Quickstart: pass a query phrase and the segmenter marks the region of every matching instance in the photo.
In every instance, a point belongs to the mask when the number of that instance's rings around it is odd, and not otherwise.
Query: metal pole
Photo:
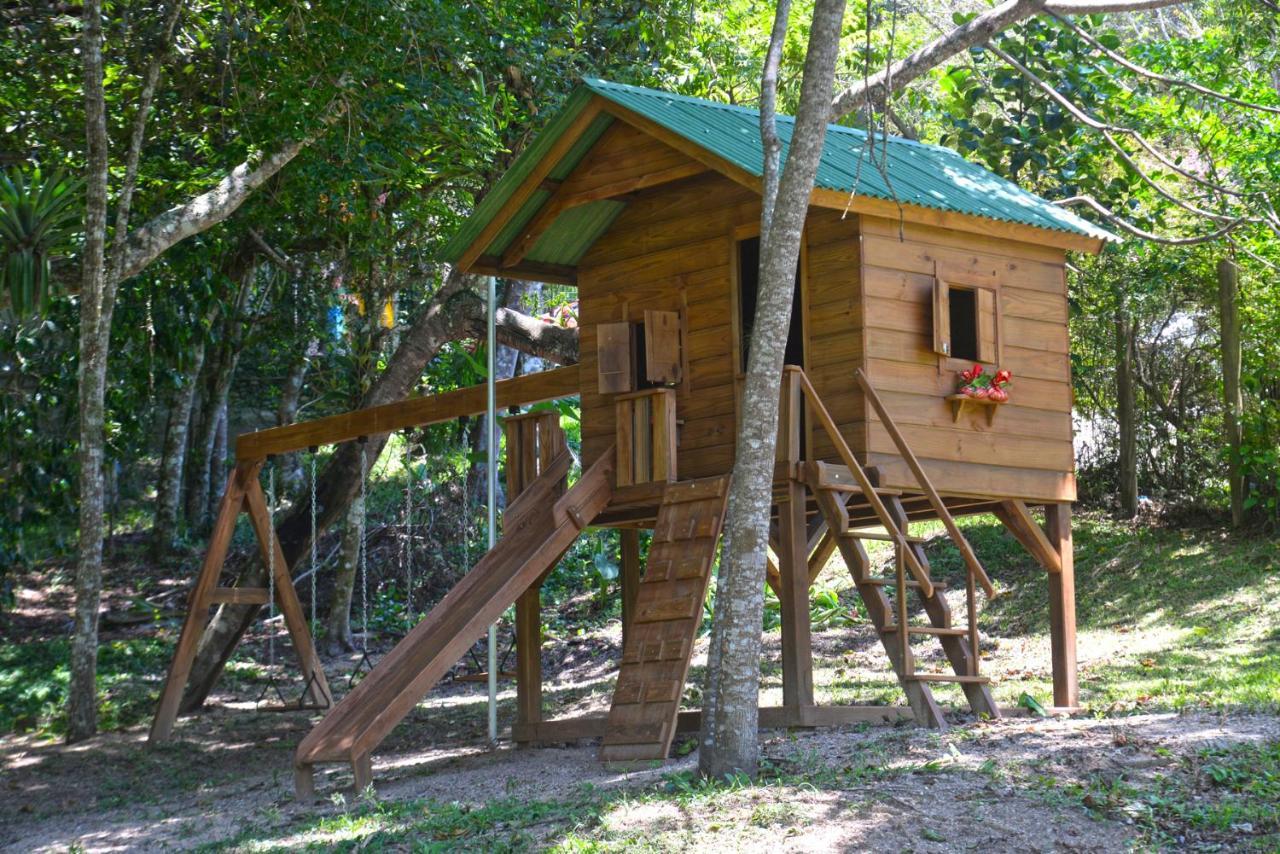
[[[487,378],[486,382],[487,478],[487,532],[488,547],[491,551],[496,543],[497,452],[496,398],[495,385],[496,363],[495,318],[496,312],[496,278],[491,276],[487,278]],[[497,745],[497,673],[498,665],[496,624],[490,624],[487,637],[488,737],[491,745]]]

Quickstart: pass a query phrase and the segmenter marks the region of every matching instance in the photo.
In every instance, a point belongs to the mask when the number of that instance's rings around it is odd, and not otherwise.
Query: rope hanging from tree
[[[365,672],[372,669],[373,665],[368,653],[369,617],[367,562],[367,521],[368,505],[367,507],[369,469],[367,443],[367,437],[362,436],[357,439],[360,447],[360,504],[358,528],[358,541],[359,555],[358,566],[361,588],[361,658],[352,672],[348,681],[349,686],[353,686]]]

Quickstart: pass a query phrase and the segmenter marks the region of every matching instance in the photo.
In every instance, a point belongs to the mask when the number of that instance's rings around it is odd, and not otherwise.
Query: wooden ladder
[[[917,483],[964,559],[966,568],[967,626],[956,627],[944,593],[946,585],[933,582],[921,539],[910,536],[908,518],[897,490],[880,489],[855,457],[807,376],[800,368],[787,367],[783,382],[805,397],[816,420],[828,436],[854,482],[829,475],[830,468],[819,462],[806,466],[810,484],[827,527],[845,561],[919,724],[945,729],[946,721],[929,688],[929,683],[959,682],[974,713],[993,718],[1001,716],[989,689],[989,678],[980,674],[976,600],[976,587],[981,586],[988,597],[995,595],[989,577],[861,368],[856,373],[856,380],[889,433]],[[919,636],[937,638],[947,657],[953,673],[918,672],[910,640]],[[883,539],[894,547],[894,573],[888,577],[871,575],[871,562],[862,541]],[[850,528],[847,502],[856,495],[867,502],[884,532]],[[909,593],[913,591],[920,597],[929,625],[910,624]],[[892,601],[885,590],[893,590]]]
[[[699,627],[726,506],[729,476],[671,483],[664,490],[646,567],[637,594],[634,621],[627,638],[600,754],[602,761],[666,760],[675,732],[679,707]]]

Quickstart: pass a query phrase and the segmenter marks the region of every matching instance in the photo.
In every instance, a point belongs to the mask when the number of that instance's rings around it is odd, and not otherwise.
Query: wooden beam
[[[635,614],[635,606],[643,570],[640,557],[639,531],[635,529],[621,529],[620,534],[620,563],[622,626],[622,646],[625,650]]]
[[[474,272],[472,266],[510,219],[549,176],[550,172],[573,146],[601,112],[602,99],[595,95],[558,137],[539,161],[535,163],[530,173],[489,221],[472,243],[458,258],[457,266],[465,271]]]
[[[1020,500],[1014,499],[1000,502],[993,510],[994,514],[1033,557],[1050,573],[1057,573],[1061,571],[1061,558],[1042,528],[1033,519],[1025,503]]]
[[[1105,245],[1105,241],[1080,234],[1008,222],[905,203],[900,206],[892,201],[863,196],[851,196],[847,192],[815,187],[811,197],[811,205],[820,207],[887,218],[896,221],[900,218],[907,222],[1058,248],[1098,254]]]
[[[491,255],[482,255],[469,267],[469,272],[478,275],[488,275],[517,280],[577,286],[577,268],[573,266],[540,262],[526,261],[511,268],[504,268],[499,257]]]
[[[236,441],[237,461],[260,460],[272,454],[288,453],[314,446],[328,445],[403,429],[448,421],[460,417],[484,412],[486,408],[485,386],[479,385],[429,396],[409,399],[282,427],[240,435]],[[573,365],[496,382],[496,402],[499,409],[577,395],[579,391],[579,367]]]
[[[1054,705],[1061,707],[1078,707],[1079,701],[1076,655],[1076,621],[1073,550],[1071,527],[1071,504],[1059,503],[1045,506],[1048,539],[1060,557],[1060,571],[1048,575],[1049,592],[1052,667],[1054,690]]]
[[[167,674],[148,739],[149,744],[165,743],[170,739],[181,701],[208,617],[209,596],[216,586],[243,505],[247,484],[257,478],[262,463],[241,464],[236,466],[229,475],[201,569],[189,597],[187,611]]]
[[[518,266],[537,242],[563,212],[588,203],[614,198],[644,189],[675,181],[707,171],[707,166],[697,161],[692,161],[672,167],[639,175],[576,191],[572,175],[561,184],[551,198],[547,199],[517,239],[512,242],[502,257],[500,266],[504,269]]]
[[[891,725],[914,719],[911,709],[901,706],[809,706],[791,706],[760,707],[758,720],[760,729],[799,727],[828,727],[867,724]],[[603,737],[607,729],[607,716],[597,714],[546,721],[531,725],[514,724],[512,728],[513,740],[525,742],[559,743]],[[698,732],[701,724],[701,712],[697,710],[686,710],[678,713],[676,733],[687,734]]]
[[[798,481],[790,481],[787,500],[778,504],[778,555],[781,578],[780,588],[781,618],[781,661],[783,676],[783,702],[785,706],[813,706],[813,667],[809,599],[809,575],[807,529],[805,510],[806,498],[804,484]]]

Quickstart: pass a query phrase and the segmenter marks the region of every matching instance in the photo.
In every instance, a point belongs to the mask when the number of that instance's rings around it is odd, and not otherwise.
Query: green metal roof
[[[892,137],[873,140],[874,163],[865,131],[829,124],[815,184],[820,188],[1068,233],[1104,240],[1119,240],[1115,235],[967,160],[951,149]],[[516,161],[445,248],[444,257],[456,261],[595,94],[647,118],[754,175],[763,175],[758,111],[660,91],[589,78],[571,95],[558,115]],[[530,261],[574,265],[623,209],[621,203],[605,202],[570,209],[561,214],[527,255]],[[501,255],[550,195],[544,191],[535,191],[482,254]],[[564,178],[574,169],[613,119],[602,114],[551,170],[551,178]],[[778,116],[778,132],[785,151],[795,124],[791,116]],[[877,163],[886,163],[883,175]]]

